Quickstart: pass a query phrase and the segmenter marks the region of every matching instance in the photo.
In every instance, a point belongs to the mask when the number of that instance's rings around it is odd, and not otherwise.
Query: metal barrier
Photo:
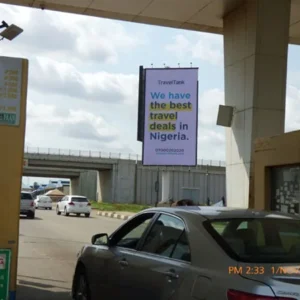
[[[33,154],[40,154],[57,155],[64,156],[87,157],[99,158],[120,159],[126,159],[131,160],[138,161],[142,160],[142,156],[137,154],[132,154],[108,152],[103,151],[81,150],[64,149],[54,148],[29,147],[25,147],[24,153]],[[221,167],[225,167],[226,165],[224,161],[208,160],[202,159],[198,159],[198,165],[203,165]]]

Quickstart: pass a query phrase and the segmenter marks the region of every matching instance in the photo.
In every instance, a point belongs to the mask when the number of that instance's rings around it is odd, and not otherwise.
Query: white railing
[[[64,149],[54,148],[29,147],[25,147],[24,152],[30,154],[40,154],[57,155],[64,156],[87,157],[99,158],[118,159],[126,159],[138,161],[142,159],[141,155],[136,154],[132,154],[108,152],[101,151],[81,150]],[[198,165],[219,166],[225,167],[226,165],[224,161],[211,160],[199,159],[198,161]]]

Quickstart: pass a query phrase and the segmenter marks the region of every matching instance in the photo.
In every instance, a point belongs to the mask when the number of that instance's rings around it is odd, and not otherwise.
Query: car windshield
[[[216,240],[229,255],[233,256],[238,260],[246,262],[261,263],[300,263],[300,220],[288,218],[269,218],[243,219],[228,219],[208,221],[208,225],[206,227],[210,233],[214,236]]]
[[[82,202],[80,203],[84,202],[82,203],[87,202],[88,202],[88,199],[87,198],[79,197],[72,197],[72,201],[75,202]]]
[[[29,193],[21,193],[21,199],[26,200],[32,200],[33,199],[31,194]]]

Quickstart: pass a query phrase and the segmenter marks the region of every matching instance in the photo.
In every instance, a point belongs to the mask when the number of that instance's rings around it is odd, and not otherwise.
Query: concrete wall
[[[87,195],[88,199],[106,202],[123,203],[134,203],[148,205],[154,205],[157,200],[161,202],[162,182],[162,173],[167,169],[170,173],[170,185],[168,193],[170,198],[176,201],[184,197],[183,188],[186,189],[187,194],[196,192],[196,196],[198,204],[206,203],[207,197],[214,203],[220,200],[222,196],[226,196],[225,185],[225,167],[220,167],[200,166],[193,168],[180,167],[172,168],[162,168],[158,169],[154,167],[145,167],[139,162],[128,160],[120,160],[119,163],[114,165],[112,170],[90,171],[81,172],[81,176],[71,179],[71,194]],[[155,190],[155,183],[159,175],[159,195]]]
[[[210,168],[204,167],[206,168],[186,168],[168,169],[170,173],[170,181],[169,198],[173,198],[174,201],[178,200],[184,196],[183,192],[183,188],[192,189],[199,189],[199,204],[206,203],[207,196],[214,203],[220,200],[222,196],[226,196],[226,191],[225,168]],[[155,183],[157,179],[157,173],[159,178],[159,193],[158,200],[161,201],[162,181],[162,170],[157,171],[154,167],[148,167],[138,166],[137,169],[136,198],[135,202],[139,204],[154,205],[157,198],[157,194],[155,190]]]

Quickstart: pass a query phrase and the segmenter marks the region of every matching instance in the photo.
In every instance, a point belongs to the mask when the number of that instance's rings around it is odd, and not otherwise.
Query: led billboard
[[[143,165],[172,165],[193,166],[197,165],[197,138],[198,116],[198,68],[178,68],[174,69],[170,68],[156,69],[145,69],[144,94],[144,107],[145,111],[144,115],[143,160]]]

